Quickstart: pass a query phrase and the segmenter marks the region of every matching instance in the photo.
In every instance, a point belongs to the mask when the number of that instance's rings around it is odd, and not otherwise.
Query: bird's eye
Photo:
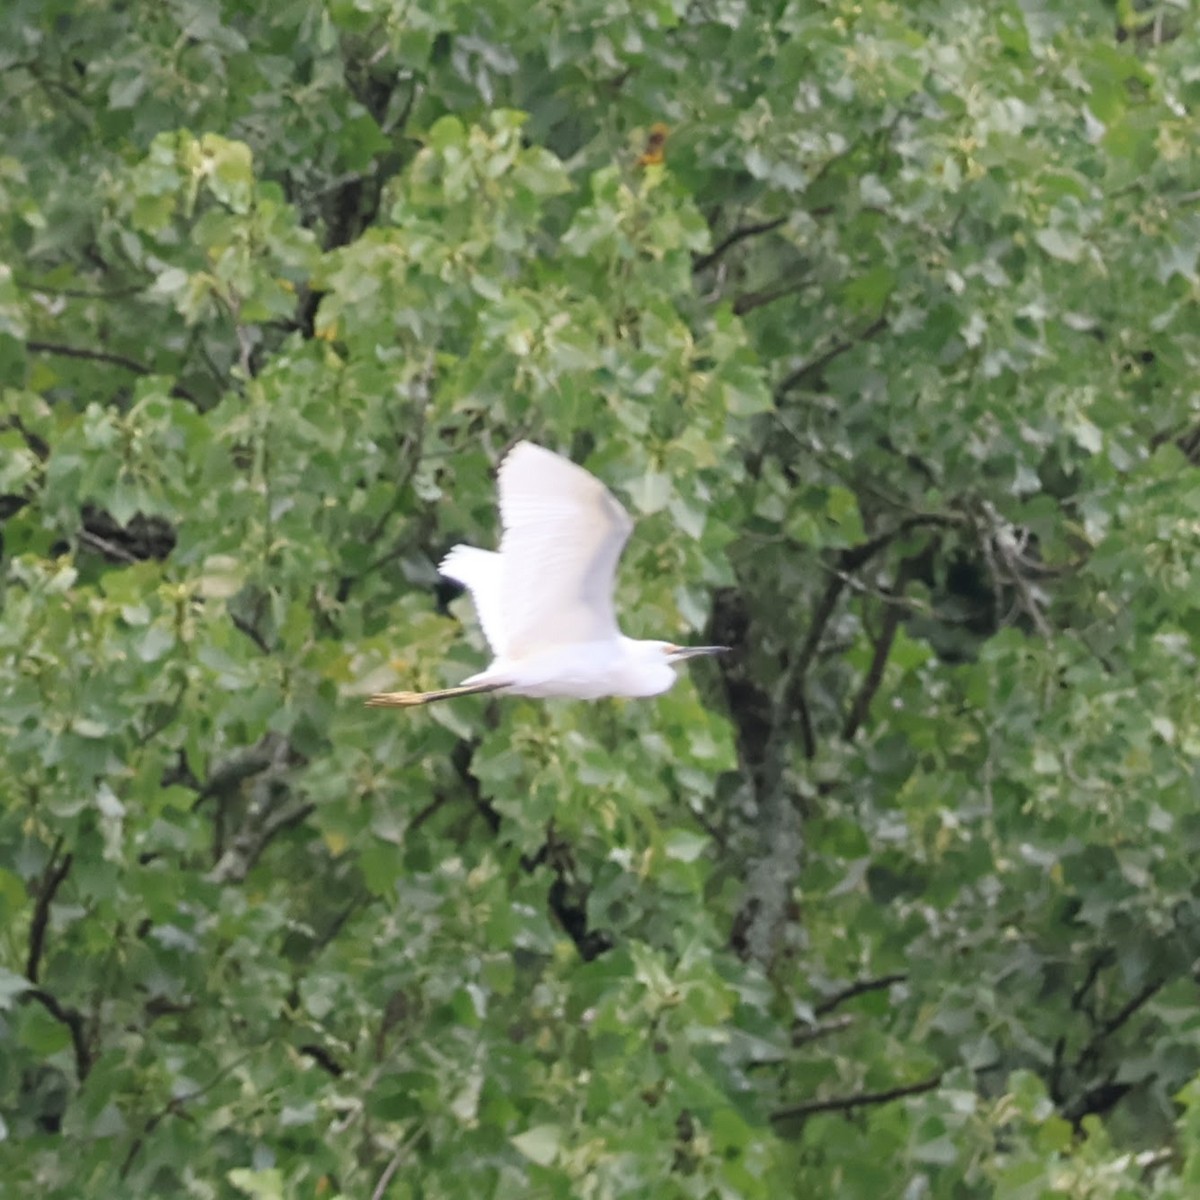
[[[664,646],[664,653],[667,655],[671,655],[677,653],[681,649],[679,646],[672,644],[668,644]]]

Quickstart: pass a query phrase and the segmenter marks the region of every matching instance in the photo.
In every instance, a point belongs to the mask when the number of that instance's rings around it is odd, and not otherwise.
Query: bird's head
[[[688,659],[725,653],[729,648],[722,646],[682,646],[663,641],[636,641],[625,639],[629,668],[621,694],[633,696],[652,696],[666,691],[674,684],[677,671]]]

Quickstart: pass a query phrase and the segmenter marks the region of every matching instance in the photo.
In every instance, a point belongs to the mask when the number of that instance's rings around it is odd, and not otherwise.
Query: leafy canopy
[[[0,521],[0,1043],[0,1167],[7,1194],[241,1197],[1188,1197],[1200,1179],[1196,645],[1200,635],[1196,379],[1200,373],[1200,26],[1183,2],[620,3],[179,0],[165,5],[11,0],[0,15]],[[398,718],[358,703],[372,689],[450,684],[479,666],[486,649],[467,605],[436,581],[434,563],[455,540],[495,544],[494,462],[521,435],[570,453],[607,481],[639,518],[619,584],[630,634],[729,641],[738,653],[649,704],[464,703]]]

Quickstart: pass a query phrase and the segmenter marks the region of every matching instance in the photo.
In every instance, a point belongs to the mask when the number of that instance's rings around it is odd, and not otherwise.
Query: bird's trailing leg
[[[378,693],[371,696],[365,702],[368,707],[414,707],[462,696],[494,692],[504,687],[503,683],[493,683],[468,684],[452,688],[425,692],[394,692]]]

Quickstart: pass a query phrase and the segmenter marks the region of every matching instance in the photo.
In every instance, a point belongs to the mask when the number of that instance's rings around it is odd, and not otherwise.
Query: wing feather
[[[504,618],[501,557],[499,553],[461,544],[455,546],[448,552],[439,565],[439,572],[448,578],[463,585],[470,591],[483,632],[495,656],[502,657],[508,652]]]
[[[502,463],[499,473],[500,508],[503,530],[499,552],[505,655],[515,658],[556,645],[608,639],[619,635],[613,601],[617,563],[633,526],[628,514],[608,489],[584,469],[557,454],[527,442],[517,444]]]

